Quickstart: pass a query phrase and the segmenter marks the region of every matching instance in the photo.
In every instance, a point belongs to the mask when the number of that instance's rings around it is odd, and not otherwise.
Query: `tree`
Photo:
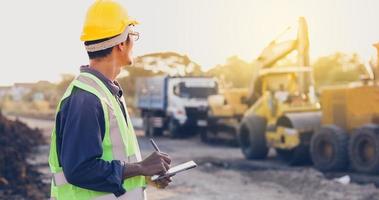
[[[134,61],[134,65],[130,67],[126,68],[127,75],[117,79],[127,96],[128,105],[132,105],[134,101],[135,92],[135,88],[136,78],[141,77],[145,77],[159,75],[184,76],[196,76],[203,75],[200,65],[193,61],[186,55],[181,55],[177,53],[173,52],[160,52],[156,53],[152,53],[137,57]]]
[[[177,75],[181,76],[192,75],[201,75],[202,73],[200,65],[193,61],[186,55],[181,55],[177,53],[173,52],[160,52],[158,53],[153,53],[144,55],[136,58],[134,66],[137,67],[152,71],[155,73],[159,73],[159,72],[167,74],[173,76]]]
[[[128,99],[126,99],[132,101],[134,96],[135,96],[136,80],[139,77],[146,77],[161,74],[163,73],[153,73],[152,71],[143,69],[143,68],[132,67],[128,67],[127,69],[126,67],[127,74],[128,75],[117,79],[118,82],[122,88]]]
[[[248,87],[250,83],[253,71],[253,65],[243,60],[236,56],[232,56],[227,59],[225,64],[218,65],[206,72],[206,75],[213,76],[217,78],[221,83],[225,87],[232,87],[241,88]]]
[[[364,65],[357,54],[347,54],[339,52],[328,56],[321,57],[315,61],[313,65],[314,71],[314,76],[317,87],[327,85],[346,84],[346,83],[360,80],[363,76],[367,75],[366,69]]]

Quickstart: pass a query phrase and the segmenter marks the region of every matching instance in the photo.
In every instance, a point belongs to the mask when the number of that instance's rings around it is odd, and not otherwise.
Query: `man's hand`
[[[171,160],[167,154],[160,152],[153,152],[152,154],[145,159],[139,163],[141,167],[141,174],[145,176],[161,175],[166,173],[169,168],[170,168]]]
[[[172,181],[172,177],[176,174],[171,175],[171,176],[156,180],[157,181],[151,181],[151,177],[146,177],[146,180],[148,184],[155,187],[159,189],[163,189],[167,187]]]
[[[160,189],[162,189],[166,188],[169,184],[170,183],[172,182],[172,178],[170,177],[164,177],[166,178],[159,179],[155,181],[153,181],[154,186],[155,186]]]
[[[155,152],[142,161],[137,163],[124,163],[123,178],[125,179],[141,175],[146,176],[161,175],[165,174],[170,167],[171,160],[167,154],[159,152]]]

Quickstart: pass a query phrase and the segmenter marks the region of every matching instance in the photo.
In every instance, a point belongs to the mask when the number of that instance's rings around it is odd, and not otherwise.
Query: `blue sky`
[[[187,55],[207,69],[217,64],[224,63],[227,57],[236,55],[248,61],[253,60],[268,43],[289,26],[295,26],[298,16],[305,16],[309,25],[311,48],[311,61],[320,56],[340,51],[349,53],[356,52],[366,61],[376,55],[371,44],[379,41],[379,27],[376,19],[379,19],[379,1],[371,0],[152,0],[121,0],[131,15],[142,23],[137,28],[141,35],[134,52],[135,56],[153,52],[166,51],[174,51]],[[1,62],[0,85],[41,80],[58,81],[62,73],[77,73],[79,65],[88,63],[87,57],[79,38],[82,24],[86,10],[93,1],[87,0],[68,0],[64,1],[48,0],[38,0],[30,1],[12,0],[0,6],[0,21],[1,27],[0,47]]]

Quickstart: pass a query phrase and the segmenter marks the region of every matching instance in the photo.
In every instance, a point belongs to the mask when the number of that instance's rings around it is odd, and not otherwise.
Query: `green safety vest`
[[[70,84],[58,105],[57,111],[61,110],[60,107],[62,101],[71,95],[74,87],[77,87],[93,94],[98,97],[101,102],[105,120],[105,135],[102,143],[103,153],[101,159],[108,161],[117,160],[124,161],[128,163],[137,162],[141,161],[141,155],[136,136],[128,114],[124,98],[121,98],[126,112],[127,123],[116,98],[109,90],[100,79],[93,75],[88,73],[80,73],[80,75]],[[144,176],[138,176],[130,178],[124,180],[123,186],[127,192],[122,196],[117,198],[113,193],[107,193],[90,190],[78,187],[68,183],[63,173],[62,168],[59,164],[56,146],[56,130],[54,126],[52,133],[49,160],[49,165],[52,172],[51,199],[62,200],[88,200],[129,199],[136,200],[145,199],[146,195],[145,192],[146,182]]]

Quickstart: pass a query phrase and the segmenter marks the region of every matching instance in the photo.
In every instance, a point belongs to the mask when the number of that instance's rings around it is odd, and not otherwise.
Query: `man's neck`
[[[98,71],[104,75],[107,78],[113,82],[116,78],[118,74],[117,71],[117,66],[113,60],[109,58],[103,58],[101,59],[91,59],[90,62],[90,68],[92,68]]]

